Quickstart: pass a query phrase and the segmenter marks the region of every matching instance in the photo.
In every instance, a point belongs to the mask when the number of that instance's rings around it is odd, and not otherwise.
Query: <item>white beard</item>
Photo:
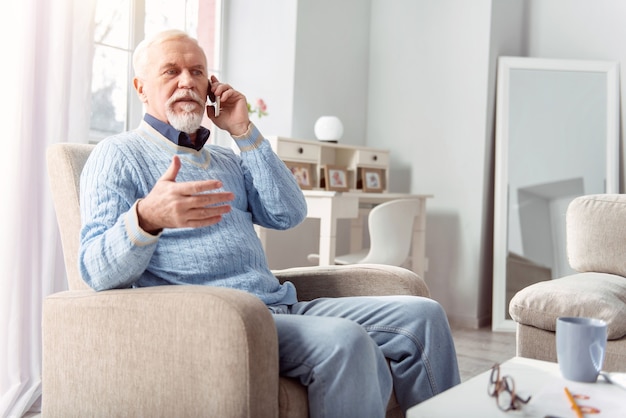
[[[170,98],[166,104],[166,115],[170,124],[177,130],[190,134],[194,133],[197,131],[201,124],[203,116],[203,109],[205,104],[193,91],[189,90],[187,91],[179,91]],[[180,103],[176,104],[176,101],[184,98],[191,98],[197,103]],[[174,106],[182,106],[182,111],[179,112],[175,111]]]
[[[171,108],[166,108],[166,115],[168,120],[173,127],[178,130],[190,134],[195,133],[199,128],[201,124],[203,115],[202,113],[199,113],[185,109],[179,113],[174,112]],[[187,105],[184,107],[191,107],[194,105]]]

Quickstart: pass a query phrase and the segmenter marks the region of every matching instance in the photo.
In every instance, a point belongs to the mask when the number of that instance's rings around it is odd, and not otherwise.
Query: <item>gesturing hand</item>
[[[218,180],[208,180],[177,183],[176,178],[181,166],[179,156],[174,156],[170,165],[167,170],[157,182],[148,195],[137,204],[137,212],[140,226],[145,232],[156,233],[165,228],[194,227],[203,227],[218,223],[224,214],[231,210],[231,206],[225,203],[234,200],[234,195],[230,192],[223,192],[205,193],[222,187],[222,183]]]

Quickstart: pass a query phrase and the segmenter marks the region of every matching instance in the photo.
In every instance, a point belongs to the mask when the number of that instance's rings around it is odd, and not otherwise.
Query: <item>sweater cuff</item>
[[[137,204],[142,199],[138,199],[133,205],[129,211],[125,215],[125,227],[130,240],[135,245],[140,246],[144,246],[156,243],[161,235],[162,233],[162,229],[157,235],[153,235],[143,230],[139,225],[139,221],[137,213]]]
[[[235,141],[235,143],[242,152],[249,151],[257,148],[260,146],[264,139],[260,132],[252,122],[250,122],[247,131],[243,135],[235,136],[231,136]]]

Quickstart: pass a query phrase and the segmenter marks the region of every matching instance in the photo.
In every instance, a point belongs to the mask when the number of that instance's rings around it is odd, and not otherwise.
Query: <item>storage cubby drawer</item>
[[[277,155],[283,160],[309,162],[314,163],[318,161],[320,157],[321,147],[316,143],[308,144],[301,142],[292,142],[282,140],[284,141],[278,141],[275,148]]]
[[[356,150],[355,166],[362,166],[379,167],[384,168],[389,165],[389,153],[384,151],[376,150]]]

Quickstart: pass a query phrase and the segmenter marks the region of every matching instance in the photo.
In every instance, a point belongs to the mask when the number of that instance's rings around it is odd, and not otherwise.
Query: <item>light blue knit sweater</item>
[[[207,144],[201,151],[178,146],[168,140],[143,120],[138,129],[108,138],[94,148],[81,174],[80,195],[82,227],[80,239],[79,268],[85,282],[95,290],[175,284],[199,284],[234,288],[250,292],[267,304],[291,304],[296,302],[295,287],[290,283],[280,284],[269,269],[263,249],[253,227],[253,223],[269,228],[286,229],[298,225],[306,216],[306,202],[293,176],[252,124],[249,136],[235,141],[241,151],[240,156],[227,148]],[[147,194],[169,166],[174,154],[180,157],[182,165],[177,177],[178,182],[209,179],[217,179],[223,182],[223,190],[234,192],[235,200],[231,202],[232,209],[218,224],[202,228],[166,229],[156,237],[139,228],[135,203]]]

